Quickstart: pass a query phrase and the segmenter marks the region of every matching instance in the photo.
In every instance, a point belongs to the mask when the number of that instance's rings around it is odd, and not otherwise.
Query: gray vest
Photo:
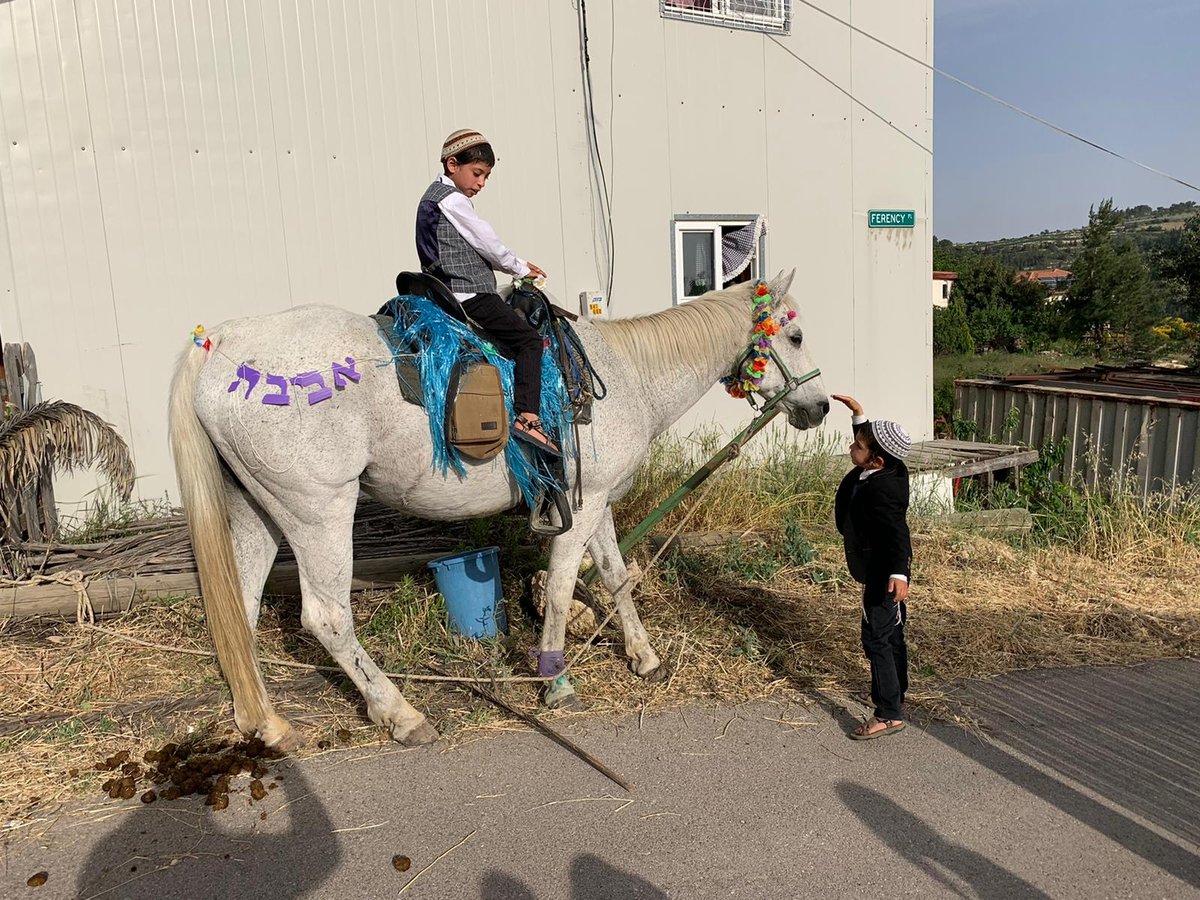
[[[416,243],[423,271],[436,277],[444,283],[455,293],[497,293],[496,277],[489,264],[465,239],[442,213],[437,204],[457,189],[438,180],[427,189],[418,205],[416,227]]]

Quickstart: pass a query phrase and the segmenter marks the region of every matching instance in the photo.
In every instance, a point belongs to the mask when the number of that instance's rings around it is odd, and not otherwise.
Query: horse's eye
[[[793,345],[798,347],[802,345],[803,341],[803,336],[802,332],[795,332],[790,336],[790,340]]]

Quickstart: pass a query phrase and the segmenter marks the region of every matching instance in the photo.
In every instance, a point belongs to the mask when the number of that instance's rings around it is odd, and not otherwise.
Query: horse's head
[[[795,269],[785,275],[781,272],[767,284],[772,300],[771,317],[780,327],[779,332],[769,339],[771,356],[764,369],[757,393],[764,401],[774,397],[781,391],[788,391],[779,404],[786,413],[790,424],[799,429],[808,429],[820,424],[830,409],[829,399],[818,370],[811,357],[798,315],[788,314],[797,312],[795,301],[787,294],[795,274]]]

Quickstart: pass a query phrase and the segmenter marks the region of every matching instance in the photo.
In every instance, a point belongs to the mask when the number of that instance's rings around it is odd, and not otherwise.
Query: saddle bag
[[[509,438],[508,416],[500,373],[496,367],[482,360],[461,360],[452,371],[447,397],[446,441],[470,459],[490,460],[503,450]]]

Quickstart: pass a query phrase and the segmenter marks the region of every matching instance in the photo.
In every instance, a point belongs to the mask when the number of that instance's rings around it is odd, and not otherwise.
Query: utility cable
[[[846,27],[852,31],[886,48],[926,69],[1059,133],[1192,190],[1200,192],[1200,187],[1180,178],[1126,156],[1099,143],[1055,124],[1041,116],[1026,110],[902,50],[823,9],[808,0],[797,1]],[[778,46],[785,46],[773,37]]]

